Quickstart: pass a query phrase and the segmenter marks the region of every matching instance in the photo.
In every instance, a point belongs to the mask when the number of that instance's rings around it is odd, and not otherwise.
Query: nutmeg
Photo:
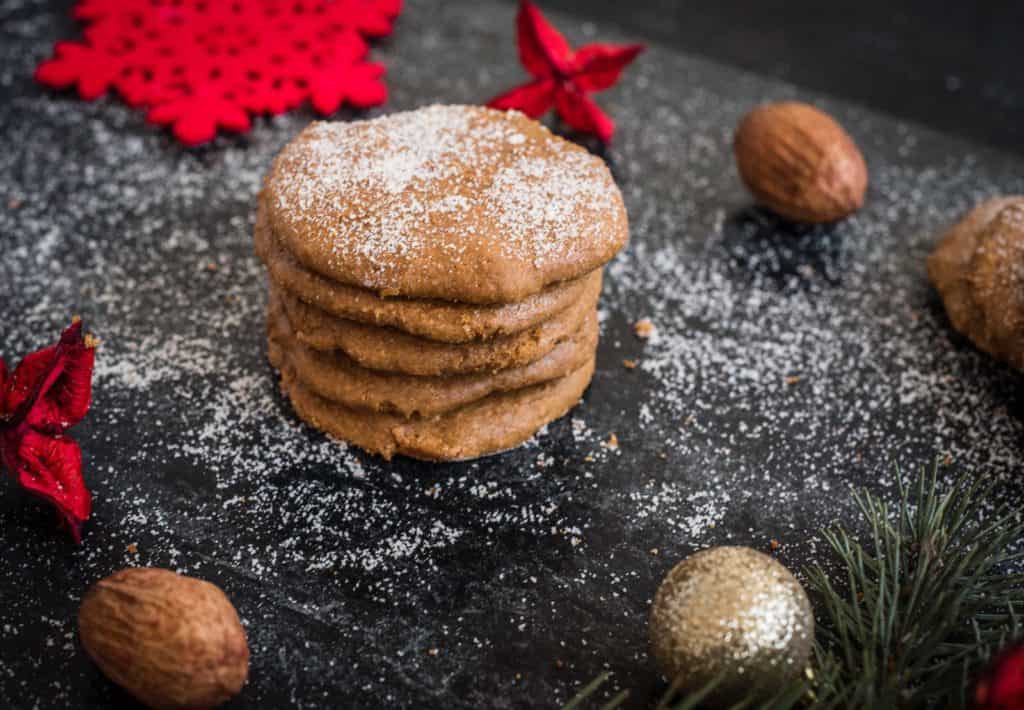
[[[158,568],[127,568],[101,580],[89,589],[79,610],[79,634],[85,650],[107,676],[146,705],[160,709],[207,708],[222,704],[240,691],[248,675],[249,652],[245,633],[235,609],[222,591],[213,584]]]
[[[734,135],[734,150],[740,175],[746,185],[760,203],[782,216],[792,220],[813,223],[832,222],[847,216],[863,206],[868,180],[866,165],[860,150],[843,128],[827,114],[807,104],[796,102],[784,102],[760,105],[745,116]]]

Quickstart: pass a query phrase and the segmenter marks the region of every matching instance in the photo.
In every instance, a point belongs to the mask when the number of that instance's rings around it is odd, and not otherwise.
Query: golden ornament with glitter
[[[793,575],[775,559],[747,547],[716,547],[693,554],[670,570],[659,588],[652,607],[649,628],[652,654],[666,677],[677,682],[682,693],[701,689],[720,675],[721,679],[707,700],[711,706],[726,705],[757,691],[767,698],[803,671],[810,654],[814,635],[814,618],[806,592]]]

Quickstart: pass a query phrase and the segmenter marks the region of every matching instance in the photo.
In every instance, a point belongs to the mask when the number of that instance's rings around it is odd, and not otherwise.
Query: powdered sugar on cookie
[[[597,158],[522,115],[469,106],[433,106],[358,123],[313,123],[283,150],[265,184],[264,202],[283,245],[308,267],[341,282],[414,296],[483,302],[519,300],[551,283],[578,276],[603,264],[625,244],[628,229],[622,200],[607,167]]]

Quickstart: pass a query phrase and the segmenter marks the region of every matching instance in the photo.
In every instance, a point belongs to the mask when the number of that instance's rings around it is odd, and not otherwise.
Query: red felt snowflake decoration
[[[553,107],[568,126],[578,131],[595,135],[607,143],[614,133],[615,122],[587,95],[608,89],[616,83],[625,67],[644,49],[644,45],[588,44],[574,51],[560,32],[550,24],[531,1],[523,0],[517,16],[517,38],[520,61],[533,78],[531,82],[515,88],[491,100],[488,105],[502,109],[516,109],[533,118],[539,118]]]
[[[82,477],[81,453],[77,443],[65,435],[65,431],[83,418],[87,412],[91,402],[91,384],[97,339],[83,332],[82,321],[76,318],[57,344],[25,356],[12,373],[0,358],[0,465],[26,490],[45,499],[53,505],[76,541],[81,540],[81,527],[91,512],[91,497]]]
[[[57,42],[53,57],[37,67],[36,79],[57,89],[76,86],[80,97],[92,101],[114,88],[130,106],[148,107],[148,121],[173,127],[174,136],[189,146],[212,140],[219,129],[244,133],[250,126],[250,114],[277,114],[295,108],[308,99],[320,114],[330,114],[346,103],[362,109],[385,102],[384,66],[366,60],[368,49],[365,39],[388,35],[401,9],[401,0],[81,0],[73,11],[76,18],[86,23],[82,42]]]

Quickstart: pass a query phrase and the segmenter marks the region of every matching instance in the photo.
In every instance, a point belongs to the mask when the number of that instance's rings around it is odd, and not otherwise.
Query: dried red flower
[[[83,332],[82,320],[75,318],[56,344],[25,356],[11,373],[0,358],[0,465],[25,489],[53,504],[77,543],[81,541],[81,527],[91,512],[91,497],[82,477],[81,454],[78,444],[65,435],[65,431],[83,418],[89,409],[91,398],[91,384],[97,339]]]
[[[344,102],[362,109],[385,101],[384,66],[366,61],[368,47],[364,39],[389,35],[402,6],[402,0],[256,0],[213,2],[206,0],[81,0],[73,11],[76,18],[87,23],[82,42],[58,42],[54,48],[54,57],[42,63],[35,72],[38,81],[56,88],[76,87],[81,98],[92,101],[114,88],[130,106],[148,106],[147,121],[172,126],[174,135],[188,146],[212,140],[219,129],[243,133],[250,129],[250,114],[285,112],[309,100],[319,113],[332,114]]]
[[[614,121],[587,95],[608,89],[616,83],[625,67],[645,49],[644,45],[589,44],[574,51],[560,32],[549,23],[537,7],[528,0],[523,0],[517,15],[517,38],[520,61],[534,80],[493,98],[487,105],[501,109],[516,109],[533,118],[539,118],[553,107],[564,122],[574,130],[595,135],[603,141],[609,142],[615,130]]]
[[[983,673],[975,686],[973,707],[977,710],[1024,710],[1024,644],[1016,644],[1002,652]]]

